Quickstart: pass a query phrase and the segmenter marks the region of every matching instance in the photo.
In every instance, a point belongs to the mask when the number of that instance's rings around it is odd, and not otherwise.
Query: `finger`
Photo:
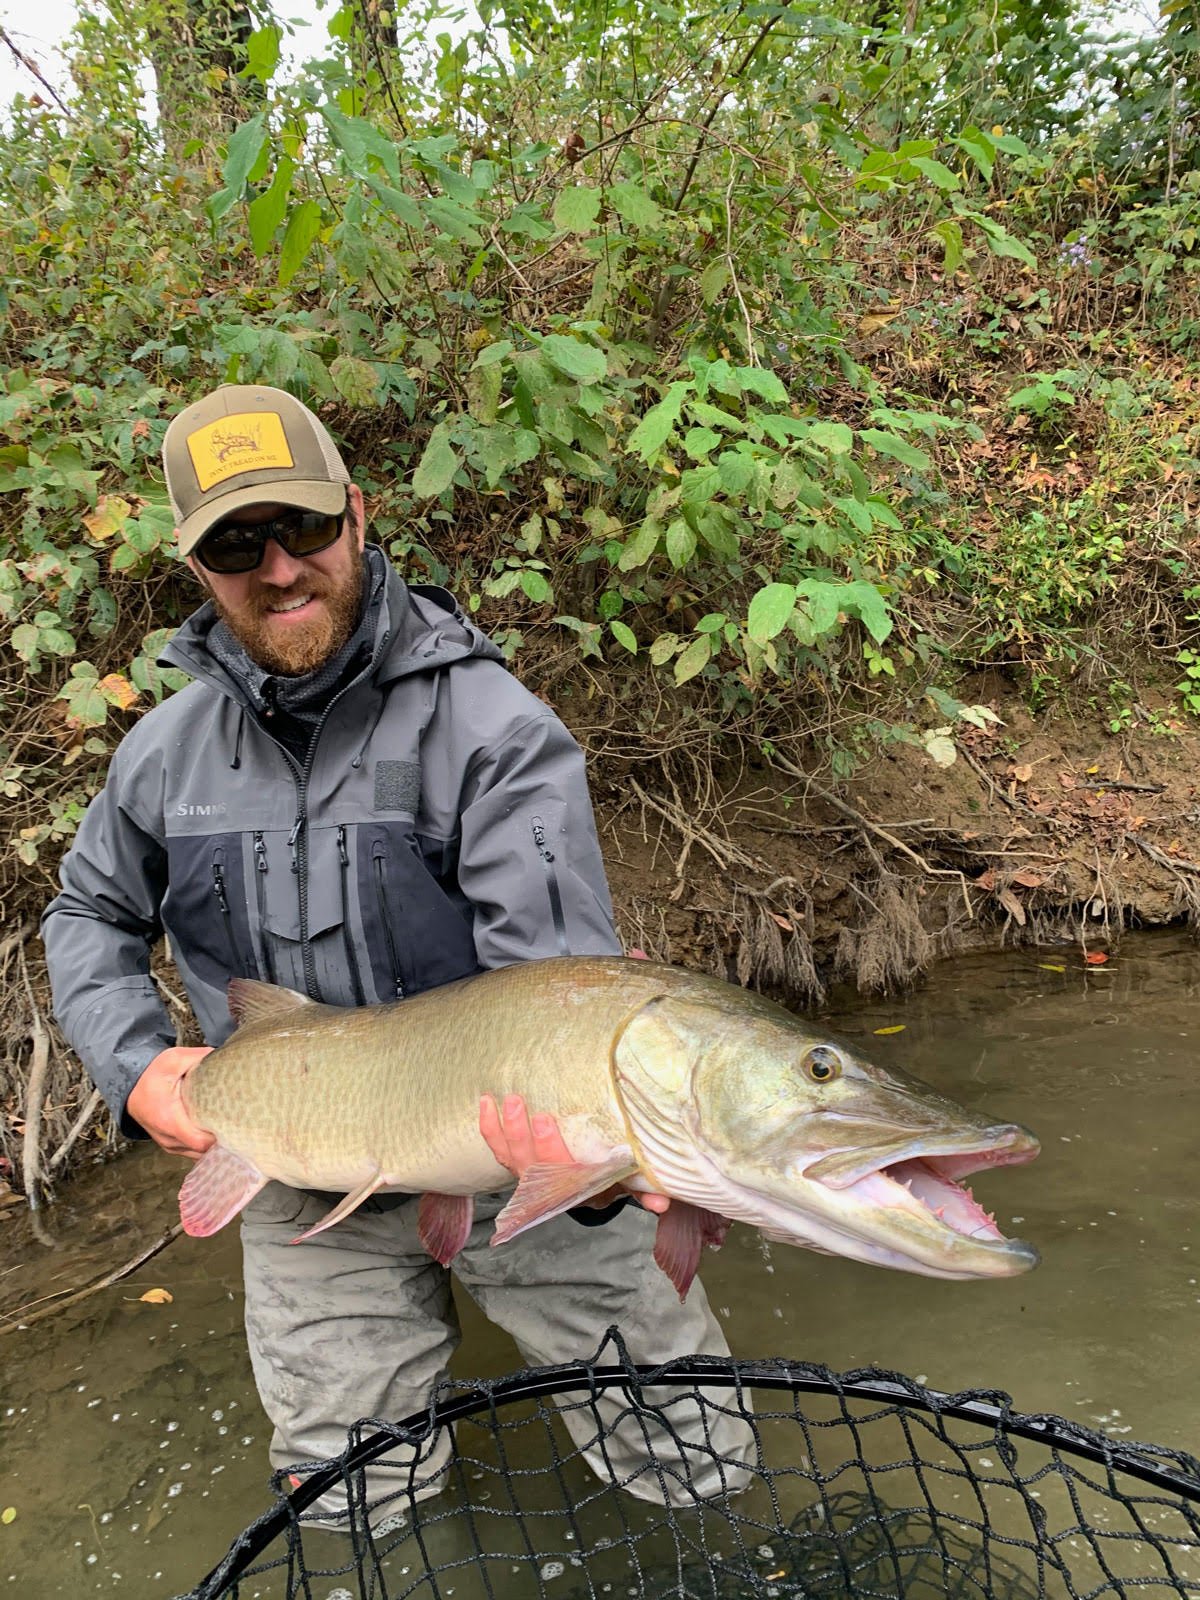
[[[504,1133],[511,1153],[511,1165],[516,1172],[521,1173],[534,1162],[534,1143],[527,1110],[523,1097],[519,1095],[505,1096],[501,1110]]]
[[[501,1160],[507,1153],[498,1107],[493,1096],[484,1094],[480,1099],[479,1122],[480,1132],[496,1157]]]
[[[666,1212],[670,1205],[670,1196],[654,1193],[646,1193],[635,1196],[642,1208],[657,1215],[661,1215]]]
[[[555,1118],[549,1113],[536,1113],[531,1120],[533,1139],[534,1158],[538,1163],[559,1164],[569,1163],[574,1159],[562,1136]]]

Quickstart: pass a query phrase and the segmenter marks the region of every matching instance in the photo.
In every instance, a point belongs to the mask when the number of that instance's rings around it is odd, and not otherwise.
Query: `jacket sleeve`
[[[145,1137],[142,1129],[125,1114],[126,1099],[141,1073],[158,1052],[176,1043],[176,1033],[150,976],[150,952],[161,931],[159,909],[166,887],[166,853],[162,842],[132,808],[122,750],[117,750],[105,789],[92,801],[60,869],[61,891],[44,912],[42,926],[56,1018],[127,1137]]]
[[[559,719],[550,711],[524,722],[497,745],[480,753],[466,775],[461,816],[460,888],[474,907],[477,960],[484,969],[555,955],[621,953],[587,786],[583,753]]]

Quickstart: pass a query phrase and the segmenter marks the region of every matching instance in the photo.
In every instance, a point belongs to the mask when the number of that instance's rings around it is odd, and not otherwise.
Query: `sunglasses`
[[[295,510],[268,521],[254,524],[218,523],[201,541],[195,552],[198,561],[206,569],[217,574],[234,574],[252,571],[261,565],[268,540],[273,540],[292,557],[303,558],[331,547],[341,535],[345,515]]]

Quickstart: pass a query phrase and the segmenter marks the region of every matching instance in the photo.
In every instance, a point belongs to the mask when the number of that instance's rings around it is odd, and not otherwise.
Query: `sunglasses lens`
[[[342,524],[342,517],[307,511],[291,521],[286,530],[280,526],[275,536],[290,555],[301,557],[316,553],[332,544],[338,538]]]
[[[260,565],[268,538],[274,538],[290,556],[303,557],[319,552],[333,544],[341,533],[342,515],[313,512],[297,512],[289,516],[258,524],[219,523],[201,542],[196,553],[202,565],[208,570],[222,574],[234,574],[252,571]]]
[[[261,561],[266,538],[260,529],[229,524],[214,529],[202,541],[197,551],[199,562],[209,570],[224,574],[240,573],[254,569]]]

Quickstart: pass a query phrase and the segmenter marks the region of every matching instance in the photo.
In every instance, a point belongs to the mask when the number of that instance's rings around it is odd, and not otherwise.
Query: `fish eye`
[[[829,1046],[818,1045],[807,1052],[802,1061],[802,1069],[812,1081],[823,1084],[831,1082],[841,1075],[842,1063],[838,1052]]]

